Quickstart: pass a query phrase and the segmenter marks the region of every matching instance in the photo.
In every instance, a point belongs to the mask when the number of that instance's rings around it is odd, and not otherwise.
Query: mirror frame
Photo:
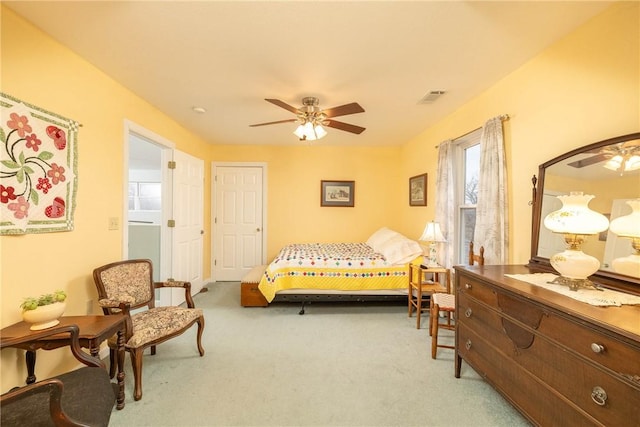
[[[640,132],[637,132],[604,140],[580,147],[563,154],[540,165],[537,180],[535,175],[532,180],[533,184],[533,195],[531,249],[531,257],[527,266],[534,270],[544,272],[556,272],[552,267],[548,258],[538,256],[539,235],[541,224],[542,197],[537,196],[544,194],[544,190],[545,172],[547,168],[572,156],[610,145],[624,142],[636,139],[640,139]],[[640,295],[640,279],[603,270],[598,270],[594,275],[590,276],[593,282],[606,287]]]

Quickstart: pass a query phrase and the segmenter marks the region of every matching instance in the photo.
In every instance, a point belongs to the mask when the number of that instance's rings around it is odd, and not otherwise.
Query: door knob
[[[258,227],[257,229],[256,227],[256,231],[259,232],[262,230]]]

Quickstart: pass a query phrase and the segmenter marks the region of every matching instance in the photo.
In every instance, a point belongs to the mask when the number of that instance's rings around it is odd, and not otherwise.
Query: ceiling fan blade
[[[297,115],[300,111],[296,108],[280,100],[276,99],[264,99],[267,101],[275,105],[285,109]]]
[[[249,125],[250,127],[254,127],[267,125],[276,124],[282,123],[293,122],[297,121],[299,119],[285,119],[287,120],[283,120],[268,122],[262,123]]]
[[[327,120],[323,122],[323,125],[337,129],[357,134],[361,134],[365,129],[365,128],[358,126],[338,121],[334,120]]]
[[[567,164],[570,166],[577,168],[580,168],[601,162],[611,157],[605,154],[600,154],[595,156],[594,156],[576,161]]]
[[[353,103],[348,104],[323,110],[324,115],[328,118],[359,113],[366,111],[357,103],[353,101]]]

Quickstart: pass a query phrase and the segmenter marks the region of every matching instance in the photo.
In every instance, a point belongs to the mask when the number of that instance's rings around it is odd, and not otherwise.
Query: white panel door
[[[215,178],[214,257],[215,280],[220,281],[238,281],[254,266],[263,263],[263,168],[256,166],[218,166],[214,168]]]
[[[202,271],[203,267],[203,221],[204,161],[174,149],[174,159],[176,166],[173,172],[173,219],[176,225],[173,229],[172,276],[175,280],[191,281],[192,294],[198,293],[203,287]],[[180,289],[172,289],[172,304],[179,304],[184,302],[184,291]]]

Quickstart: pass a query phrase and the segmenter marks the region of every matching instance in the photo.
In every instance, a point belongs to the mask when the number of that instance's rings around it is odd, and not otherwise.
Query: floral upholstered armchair
[[[191,283],[182,281],[153,282],[152,262],[142,258],[111,263],[95,269],[93,275],[99,296],[99,304],[106,315],[125,313],[126,319],[125,350],[130,353],[135,383],[134,400],[140,400],[142,396],[142,370],[143,352],[147,347],[151,347],[151,355],[156,354],[156,345],[182,334],[194,324],[198,323],[197,345],[200,356],[204,356],[204,350],[201,344],[201,340],[205,322],[202,310],[195,307],[191,294]],[[187,307],[155,307],[155,289],[166,288],[184,288]],[[116,337],[109,339],[110,355],[110,376],[115,376],[115,361]],[[147,308],[132,315],[129,311],[144,308]]]

